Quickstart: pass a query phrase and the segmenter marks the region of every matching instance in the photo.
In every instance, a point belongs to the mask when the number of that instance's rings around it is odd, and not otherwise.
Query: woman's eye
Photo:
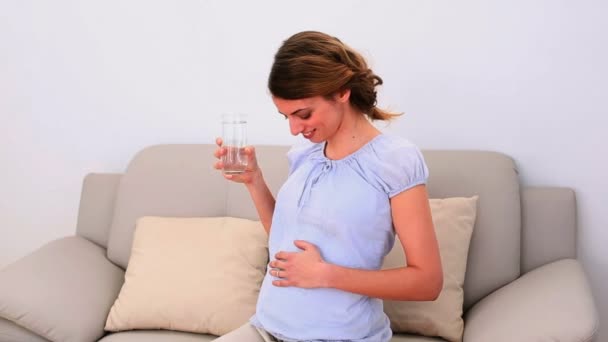
[[[301,114],[299,113],[294,115],[297,117],[302,120],[306,120],[310,118],[312,114],[312,112],[309,112],[305,114]],[[286,121],[287,120],[289,119],[289,116],[281,113]]]

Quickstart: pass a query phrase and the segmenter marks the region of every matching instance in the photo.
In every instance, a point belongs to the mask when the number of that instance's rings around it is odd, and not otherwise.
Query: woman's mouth
[[[302,134],[306,139],[310,139],[313,135],[316,130],[317,129],[312,129],[312,130],[304,132],[302,132]]]

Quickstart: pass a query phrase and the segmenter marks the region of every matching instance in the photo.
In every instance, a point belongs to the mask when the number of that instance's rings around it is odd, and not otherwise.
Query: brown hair
[[[272,95],[284,99],[298,99],[317,96],[329,98],[338,91],[350,89],[350,104],[355,108],[365,114],[372,120],[389,120],[399,115],[377,108],[377,93],[375,88],[383,83],[382,79],[369,68],[363,56],[336,38],[321,32],[311,31],[305,31],[296,34],[285,40],[275,55],[268,81],[268,87]]]

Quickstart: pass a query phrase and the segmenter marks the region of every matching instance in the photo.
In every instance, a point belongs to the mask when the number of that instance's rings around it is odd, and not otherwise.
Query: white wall
[[[225,110],[251,113],[250,137],[253,143],[291,144],[286,122],[277,115],[264,86],[275,49],[287,36],[304,29],[322,30],[337,36],[365,54],[386,83],[381,92],[381,104],[408,114],[386,129],[407,136],[423,148],[498,150],[512,156],[517,161],[524,184],[574,187],[579,203],[579,254],[590,277],[599,304],[604,330],[608,332],[608,253],[604,245],[608,239],[608,213],[603,208],[608,190],[605,179],[608,170],[603,131],[608,127],[608,42],[607,3],[602,1],[399,1],[305,1],[300,5],[282,1],[106,1],[82,2],[62,0],[52,1],[0,1],[0,268],[50,240],[73,233],[82,177],[90,171],[121,172],[134,152],[147,145],[171,142],[208,143],[219,133],[218,115]]]

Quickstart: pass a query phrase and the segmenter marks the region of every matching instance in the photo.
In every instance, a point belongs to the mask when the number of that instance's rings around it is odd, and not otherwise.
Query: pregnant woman
[[[309,143],[293,147],[288,153],[289,175],[275,199],[269,190],[256,160],[254,147],[245,148],[249,163],[244,173],[223,176],[228,180],[244,184],[250,193],[262,223],[269,236],[270,263],[260,291],[255,314],[246,325],[217,339],[218,342],[311,341],[385,342],[391,340],[390,322],[383,311],[383,299],[424,301],[436,299],[442,288],[442,269],[428,201],[426,186],[428,171],[419,149],[403,137],[382,133],[371,122],[375,120],[389,120],[398,116],[376,107],[376,87],[383,82],[369,67],[360,54],[334,37],[320,32],[307,31],[298,33],[285,40],[276,54],[268,81],[268,87],[280,115],[284,116],[293,135],[302,135]],[[407,267],[380,270],[385,255],[393,248],[396,233],[407,258]],[[215,156],[219,159],[226,152],[219,137]],[[218,160],[214,167],[222,170],[223,164]]]

